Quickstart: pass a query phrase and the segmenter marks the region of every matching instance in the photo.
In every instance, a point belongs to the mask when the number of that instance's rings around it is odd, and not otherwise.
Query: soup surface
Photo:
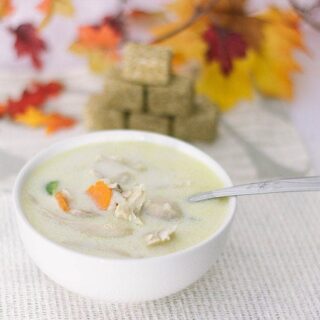
[[[212,171],[199,161],[180,151],[173,148],[146,142],[136,142],[111,142],[91,144],[62,153],[46,161],[34,170],[27,179],[22,192],[22,204],[28,220],[38,231],[51,240],[74,250],[93,255],[116,258],[141,258],[168,254],[192,246],[211,236],[223,222],[229,207],[228,200],[224,199],[197,203],[188,203],[186,198],[192,194],[224,186],[222,182]]]

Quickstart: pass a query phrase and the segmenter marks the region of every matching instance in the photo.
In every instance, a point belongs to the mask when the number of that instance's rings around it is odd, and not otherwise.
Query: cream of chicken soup
[[[113,258],[140,258],[164,255],[178,251],[199,243],[209,237],[221,226],[227,213],[229,205],[227,199],[222,199],[197,203],[189,203],[187,199],[189,195],[223,186],[222,182],[215,173],[200,161],[174,148],[153,143],[135,141],[90,144],[59,154],[44,162],[31,173],[24,186],[22,194],[22,204],[28,220],[38,231],[51,240],[71,249],[92,255]]]

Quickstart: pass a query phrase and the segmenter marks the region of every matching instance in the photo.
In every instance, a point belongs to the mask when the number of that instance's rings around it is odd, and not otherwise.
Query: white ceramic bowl
[[[236,205],[235,199],[230,198],[229,207],[224,222],[212,236],[198,244],[183,250],[163,256],[139,259],[111,259],[86,255],[66,248],[48,239],[38,232],[28,221],[21,205],[21,190],[27,178],[39,164],[57,154],[76,147],[98,142],[119,141],[146,141],[173,147],[199,160],[216,173],[228,187],[231,183],[230,179],[220,165],[207,155],[191,145],[176,139],[161,135],[139,131],[119,130],[103,131],[73,138],[57,143],[36,155],[26,164],[18,176],[13,193],[13,198],[20,235],[26,250],[37,266],[50,278],[62,286],[81,295],[93,298],[121,302],[136,302],[157,299],[174,293],[188,286],[201,277],[211,266],[224,246],[234,214]]]

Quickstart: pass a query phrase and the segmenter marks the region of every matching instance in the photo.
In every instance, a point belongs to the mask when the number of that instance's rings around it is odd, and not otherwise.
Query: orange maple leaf
[[[0,105],[0,118],[1,118],[6,115],[7,111],[7,107],[5,105],[1,104]]]
[[[0,3],[0,18],[2,18],[9,15],[14,11],[14,7],[12,5],[11,0],[1,0]]]
[[[74,119],[70,117],[64,116],[58,113],[52,113],[48,115],[47,114],[46,120],[45,118],[44,124],[46,127],[46,132],[47,134],[51,134],[62,129],[67,128],[74,126],[75,122],[76,122],[75,119]]]
[[[29,106],[24,112],[19,114],[15,115],[14,120],[15,121],[26,126],[35,128],[40,127],[46,127],[46,134],[51,134],[60,130],[66,128],[72,127],[76,122],[73,118],[61,115],[60,113],[46,113],[38,108],[33,106]]]
[[[41,28],[45,26],[49,23],[52,18],[54,14],[60,14],[65,16],[69,16],[73,15],[74,11],[74,8],[72,4],[71,0],[43,0],[38,4],[37,9],[40,11],[44,14],[44,17],[40,25]]]
[[[44,13],[48,13],[51,9],[52,5],[52,0],[43,0],[37,5],[37,9],[42,12]]]
[[[79,42],[83,44],[85,47],[92,48],[115,48],[120,42],[121,38],[118,32],[114,30],[111,26],[107,25],[102,25],[101,27],[89,26],[81,26],[79,29]]]
[[[80,26],[78,30],[78,37],[75,42],[71,45],[70,49],[73,53],[85,56],[89,60],[89,65],[92,71],[97,72],[105,71],[110,65],[110,63],[115,61],[119,58],[118,49],[123,37],[123,31],[121,21],[113,17],[106,17],[97,25],[88,25]]]

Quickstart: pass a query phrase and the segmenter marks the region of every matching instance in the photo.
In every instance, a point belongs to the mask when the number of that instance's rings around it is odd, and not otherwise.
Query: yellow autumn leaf
[[[33,106],[29,106],[25,112],[20,114],[17,114],[14,119],[15,121],[19,123],[24,124],[30,127],[38,127],[43,126],[47,118],[47,117],[42,111],[37,108]]]
[[[255,62],[253,68],[253,78],[257,89],[262,93],[269,96],[277,98],[290,99],[293,95],[293,85],[291,77],[294,72],[299,72],[301,69],[294,57],[294,53],[296,49],[305,50],[302,35],[299,29],[299,17],[291,10],[282,10],[275,8],[271,8],[260,16],[266,21],[264,28],[264,40],[261,44],[260,50],[257,52]]]
[[[77,42],[72,43],[69,48],[70,52],[74,53],[75,54],[81,55],[86,53],[88,48],[87,48],[77,41]]]
[[[12,13],[13,9],[14,9],[12,5],[11,0],[1,0],[0,3],[0,19]]]
[[[202,35],[207,25],[207,17],[202,17],[190,26],[176,35],[160,42],[156,44],[172,48],[174,56],[174,64],[180,65],[193,60],[203,62],[205,57],[206,45],[202,39]],[[167,34],[178,28],[192,16],[195,6],[205,3],[207,1],[195,0],[179,0],[171,2],[167,7],[172,15],[171,20],[167,21],[163,24],[153,28],[152,32],[155,37],[160,37],[165,34]]]
[[[175,17],[174,18],[177,22],[180,21],[184,21],[190,18],[194,11],[195,7],[199,7],[198,6],[207,4],[210,0],[174,0],[176,1],[169,2],[165,9],[169,10]]]
[[[197,61],[201,63],[205,60],[205,53],[207,49],[207,45],[205,43],[202,39],[201,35],[190,28],[183,31],[178,35],[174,37],[161,42],[159,45],[165,46],[171,48],[173,52],[173,61],[174,65],[181,65],[188,62],[193,61]],[[193,45],[186,45],[191,44]]]
[[[80,43],[79,42],[75,42],[70,46],[69,50],[74,53],[80,55],[84,56],[88,61],[90,69],[91,70],[96,73],[102,73],[106,71],[109,67],[113,65],[118,58],[115,54],[115,53],[110,51],[110,52],[102,50],[98,48],[88,48]]]
[[[87,54],[87,56],[90,68],[93,72],[100,73],[104,72],[111,66],[115,63],[115,57],[113,57],[109,54],[101,50],[90,50]]]
[[[235,59],[233,62],[233,68],[231,73],[227,75],[223,74],[221,71],[220,65],[216,62],[204,65],[201,71],[197,84],[197,91],[202,94],[206,95],[210,100],[218,105],[222,111],[226,111],[235,106],[235,104],[241,100],[247,100],[252,98],[253,92],[253,87],[251,75],[252,68],[255,58],[254,51],[248,50],[245,58]]]
[[[37,9],[43,13],[44,17],[41,23],[40,24],[40,28],[44,27],[49,23],[52,18],[54,14],[58,14],[66,16],[72,16],[74,13],[74,7],[72,3],[72,0],[42,0],[38,6],[37,5]]]

